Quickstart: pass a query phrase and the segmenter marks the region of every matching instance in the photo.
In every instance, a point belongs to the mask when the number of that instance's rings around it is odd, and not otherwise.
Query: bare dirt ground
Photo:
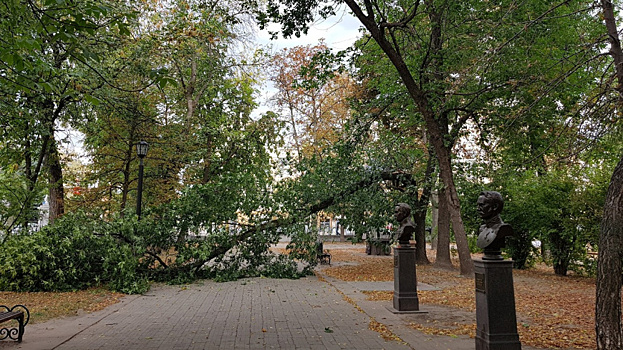
[[[576,276],[561,277],[554,274],[552,268],[543,264],[529,270],[513,270],[518,329],[522,344],[545,349],[592,349],[596,348],[594,332],[595,278]],[[435,291],[418,291],[419,302],[430,312],[421,316],[416,323],[410,324],[414,328],[431,334],[458,335],[469,335],[473,337],[475,333],[475,295],[473,278],[466,278],[459,275],[458,268],[454,270],[440,269],[430,265],[419,265],[417,269],[418,282],[429,284],[440,289]],[[346,281],[393,281],[393,256],[367,256],[363,245],[354,246],[350,245],[325,243],[324,248],[332,254],[332,266],[322,268],[322,273]],[[393,292],[389,291],[367,292],[369,300],[390,301],[393,297]],[[430,260],[434,259],[435,252],[430,250],[427,254]]]

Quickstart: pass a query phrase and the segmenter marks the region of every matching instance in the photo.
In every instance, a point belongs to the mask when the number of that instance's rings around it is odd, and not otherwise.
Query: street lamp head
[[[137,145],[137,154],[139,158],[144,158],[147,154],[147,153],[149,146],[147,142],[145,141],[140,141]]]

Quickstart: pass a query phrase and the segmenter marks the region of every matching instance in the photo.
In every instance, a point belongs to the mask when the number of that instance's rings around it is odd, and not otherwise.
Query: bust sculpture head
[[[400,223],[404,220],[404,219],[409,217],[411,212],[411,208],[408,204],[404,203],[399,203],[395,206],[394,215],[396,220]]]
[[[495,191],[485,191],[481,192],[477,201],[477,209],[480,216],[483,220],[487,221],[497,216],[501,213],[504,204],[503,199],[500,193]]]
[[[513,231],[510,225],[504,223],[501,218],[500,214],[504,206],[503,199],[500,193],[493,191],[484,191],[480,193],[477,203],[477,210],[484,223],[480,227],[477,242],[477,246],[485,251],[483,259],[488,260],[502,260],[501,250],[505,245],[505,238],[513,235]]]
[[[415,227],[413,223],[410,218],[411,212],[411,208],[408,204],[404,203],[398,203],[395,207],[394,214],[395,218],[400,224],[396,232],[398,239],[399,246],[404,247],[408,247],[410,243],[409,242],[412,237],[415,230]]]

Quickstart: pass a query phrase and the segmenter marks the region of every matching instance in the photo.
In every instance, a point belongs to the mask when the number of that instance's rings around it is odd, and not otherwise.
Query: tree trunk
[[[604,206],[604,213],[599,240],[599,254],[597,271],[595,317],[597,350],[623,350],[623,336],[621,319],[622,315],[621,304],[621,290],[623,282],[622,270],[623,248],[623,156],[613,173],[608,190]],[[602,0],[601,2],[605,24],[610,42],[610,54],[614,61],[615,73],[617,77],[617,90],[619,94],[619,108],[623,103],[623,54],[614,13],[614,7],[611,0]]]
[[[421,194],[416,202],[413,218],[416,225],[415,237],[416,243],[416,264],[423,265],[429,265],[430,263],[426,254],[426,217],[432,193],[433,182],[433,174],[437,163],[433,151],[429,148],[429,156],[425,173],[425,180],[424,180]],[[415,194],[417,199],[418,193]]]
[[[353,13],[366,28],[396,69],[409,94],[425,121],[427,134],[430,138],[430,143],[433,147],[439,163],[440,176],[445,187],[452,224],[455,234],[460,263],[460,271],[462,275],[473,276],[474,268],[460,211],[460,204],[453,178],[451,163],[451,149],[452,138],[448,129],[448,119],[447,115],[436,114],[431,105],[427,94],[415,80],[402,56],[387,38],[384,31],[375,20],[374,16],[367,16],[357,2],[353,0],[344,0]]]
[[[555,263],[554,264],[554,271],[556,275],[561,276],[566,276],[568,271],[568,262],[564,261],[561,262]]]
[[[34,183],[32,164],[32,145],[30,139],[30,135],[29,125],[28,121],[26,121],[24,137],[25,141],[24,148],[25,168],[24,172],[27,180],[27,195],[25,198],[23,205],[23,210],[26,214],[24,222],[28,222],[28,219],[31,218],[31,215],[38,215],[38,213],[32,211],[37,210],[34,206],[35,182]],[[17,218],[11,225],[11,229],[15,224],[19,224],[22,221]],[[12,230],[7,230],[8,233]],[[43,154],[45,152],[42,150]]]
[[[54,138],[53,130],[50,130],[50,139],[49,150],[47,158],[47,162],[49,179],[49,223],[53,224],[56,219],[64,214],[64,194],[62,170],[57,144]]]
[[[623,156],[614,172],[610,182],[604,207],[604,215],[601,228],[599,243],[599,254],[597,272],[595,318],[597,345],[597,349],[604,350],[623,350],[623,337],[621,319],[622,315],[621,304],[621,290],[623,282],[622,270],[623,248]]]
[[[453,266],[451,260],[449,245],[450,245],[450,219],[448,211],[447,200],[445,192],[442,188],[438,194],[438,227],[437,225],[438,233],[438,240],[435,264],[436,267],[447,268],[452,268]]]
[[[609,53],[612,57],[614,61],[615,72],[618,83],[616,88],[620,95],[620,98],[623,97],[623,50],[622,50],[615,17],[614,12],[614,6],[611,0],[601,0],[604,20],[610,43],[610,49]]]
[[[439,211],[439,199],[438,192],[433,192],[431,199],[431,214],[432,218],[431,233],[433,236],[431,246],[433,250],[437,250],[438,244],[438,233]]]
[[[474,267],[461,215],[461,211],[460,204],[453,178],[451,166],[450,157],[448,150],[442,150],[442,155],[437,153],[440,165],[440,175],[443,181],[447,204],[448,211],[450,215],[451,222],[455,237],[459,256],[460,268],[461,275],[472,276],[474,273]]]
[[[130,175],[133,147],[132,143],[129,143],[128,148],[125,155],[125,164],[123,172],[122,195],[120,206],[120,214],[123,218],[124,213],[127,203],[130,185]],[[130,140],[134,139],[131,136]]]
[[[554,261],[553,265],[555,274],[561,276],[566,276],[571,258],[570,252],[575,242],[569,240],[561,234],[561,233],[564,228],[560,225],[554,225],[554,232],[549,234],[549,238],[551,253]],[[563,211],[562,215],[565,215]]]

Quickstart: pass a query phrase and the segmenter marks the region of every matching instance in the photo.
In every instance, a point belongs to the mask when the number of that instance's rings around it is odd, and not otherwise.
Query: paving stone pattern
[[[125,296],[121,302],[101,311],[64,319],[56,319],[44,323],[27,325],[23,343],[0,341],[0,350],[11,349],[42,350],[57,349],[61,350],[190,349],[378,349],[462,350],[475,349],[475,340],[463,336],[455,337],[426,335],[409,327],[410,322],[425,323],[428,315],[444,311],[423,304],[420,309],[431,312],[415,315],[394,314],[389,311],[390,302],[375,302],[367,300],[363,290],[387,290],[387,283],[361,282],[345,282],[325,276],[321,278],[313,276],[296,280],[255,278],[223,283],[205,281],[185,286],[155,286],[145,295]],[[386,341],[376,332],[368,328],[372,318],[385,325],[403,341]],[[421,285],[422,290],[435,287]],[[344,296],[356,304],[349,303]]]
[[[75,335],[67,341],[59,345],[49,344],[56,349],[410,349],[406,344],[384,341],[377,332],[368,329],[370,318],[345,301],[340,293],[331,285],[321,282],[314,276],[297,280],[279,280],[259,278],[222,283],[207,281],[187,286],[165,286],[155,287],[145,295],[134,299],[119,309]],[[28,349],[28,333],[22,348]]]

